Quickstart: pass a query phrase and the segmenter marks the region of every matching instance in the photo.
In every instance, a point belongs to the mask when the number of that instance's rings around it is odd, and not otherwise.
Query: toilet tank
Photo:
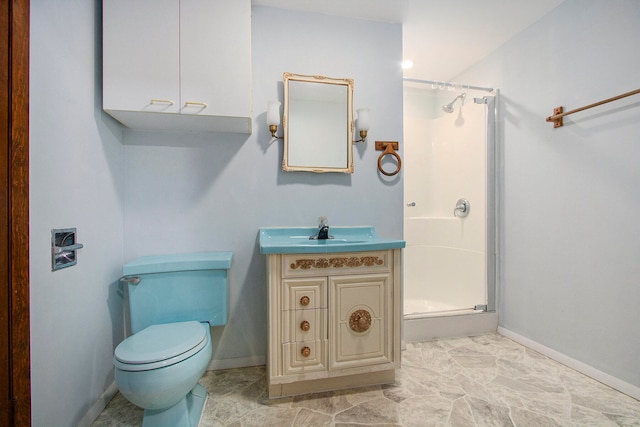
[[[127,280],[129,310],[132,333],[136,333],[150,325],[193,320],[210,323],[212,327],[227,324],[228,312],[228,271],[231,266],[232,252],[205,252],[199,253],[147,256],[139,258],[124,265],[123,274],[125,278],[137,278],[141,280]]]

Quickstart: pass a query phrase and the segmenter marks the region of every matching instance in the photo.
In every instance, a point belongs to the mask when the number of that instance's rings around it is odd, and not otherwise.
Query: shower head
[[[463,100],[462,101],[462,105],[464,104],[464,100],[466,97],[466,93],[462,93],[455,98],[448,104],[447,104],[442,107],[443,111],[448,112],[446,113],[451,113],[454,111],[453,104],[459,99]]]

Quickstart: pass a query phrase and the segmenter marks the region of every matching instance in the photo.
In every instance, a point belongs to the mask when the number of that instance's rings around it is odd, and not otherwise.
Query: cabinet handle
[[[306,346],[301,349],[301,355],[306,358],[307,357],[309,357],[311,353],[311,349],[307,346]]]
[[[307,296],[302,296],[300,300],[300,304],[303,306],[305,306],[309,305],[310,301],[310,298]]]
[[[208,108],[208,104],[204,102],[187,101],[184,105],[185,107],[194,106],[200,106],[204,108]]]
[[[302,321],[300,325],[300,329],[305,332],[310,330],[310,324],[309,322],[305,320],[306,321]]]
[[[174,105],[174,101],[166,99],[151,99],[151,104],[165,104]]]

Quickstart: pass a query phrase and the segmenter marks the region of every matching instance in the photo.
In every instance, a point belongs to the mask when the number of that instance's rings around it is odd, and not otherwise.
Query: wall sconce
[[[281,102],[275,101],[271,101],[268,103],[266,121],[273,139],[283,139],[283,136],[275,136],[280,122],[280,108]],[[369,108],[363,108],[357,110],[356,128],[359,132],[360,139],[352,142],[366,142],[367,133],[370,127]]]
[[[355,140],[352,142],[366,142],[367,133],[370,127],[370,121],[369,114],[370,110],[367,108],[357,109],[358,116],[356,120],[356,129],[359,130],[360,140]]]
[[[277,129],[280,122],[280,108],[281,102],[276,101],[272,101],[268,103],[267,116],[266,120],[270,130],[272,138],[277,139],[283,139],[284,137],[280,137],[276,136]]]

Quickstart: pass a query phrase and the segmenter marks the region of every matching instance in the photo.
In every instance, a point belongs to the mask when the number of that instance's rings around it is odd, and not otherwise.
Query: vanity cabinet
[[[268,254],[268,300],[269,314],[268,362],[269,398],[312,392],[393,382],[396,368],[400,367],[401,313],[401,249],[344,253],[314,254]]]
[[[103,109],[128,127],[142,129],[212,131],[251,133],[251,5],[249,0],[103,0]]]

